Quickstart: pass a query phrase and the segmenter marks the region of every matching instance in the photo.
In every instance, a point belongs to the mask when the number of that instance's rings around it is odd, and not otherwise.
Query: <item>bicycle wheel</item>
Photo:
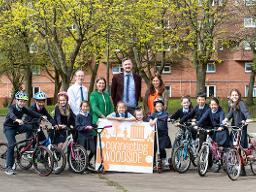
[[[6,167],[6,158],[7,148],[8,148],[6,143],[0,143],[0,169],[5,169]]]
[[[73,145],[72,148],[68,154],[68,161],[69,165],[73,172],[78,173],[83,173],[87,167],[87,161],[88,157],[85,148],[80,145]]]
[[[26,170],[30,169],[32,166],[32,157],[33,151],[25,151],[21,153],[18,153],[19,152],[18,151],[22,151],[21,150],[22,147],[19,147],[19,150],[17,151],[17,163],[21,169]]]
[[[51,150],[53,157],[54,162],[53,169],[53,173],[55,174],[59,174],[64,171],[64,170],[66,166],[66,157],[63,151],[60,149],[56,147],[52,146],[51,149]]]
[[[241,168],[241,161],[240,156],[237,150],[233,149],[230,149],[227,154],[226,159],[226,170],[228,177],[232,180],[237,180],[240,174]]]
[[[254,149],[253,149],[250,159],[250,167],[253,174],[256,175],[256,150]]]
[[[209,146],[207,145],[203,145],[199,153],[198,158],[198,172],[200,176],[205,176],[205,175],[207,171],[208,166],[209,150]]]
[[[174,152],[174,153],[172,161],[173,166],[174,170],[180,173],[185,173],[189,168],[191,163],[191,159],[190,154],[187,147],[186,147],[182,145],[183,146],[178,147]]]
[[[51,151],[46,148],[47,147],[42,146],[38,146],[35,150],[32,157],[32,160],[34,168],[39,175],[42,176],[47,176],[51,174],[53,170],[54,161],[53,158]]]

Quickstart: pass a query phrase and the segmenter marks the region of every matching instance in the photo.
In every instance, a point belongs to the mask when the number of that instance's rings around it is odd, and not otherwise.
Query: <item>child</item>
[[[12,169],[14,162],[14,144],[16,143],[16,139],[15,137],[17,133],[22,133],[26,132],[27,133],[26,137],[28,138],[32,136],[32,125],[30,124],[24,124],[22,118],[25,113],[33,118],[41,118],[41,115],[25,107],[26,104],[28,100],[28,95],[24,92],[18,91],[15,95],[15,104],[10,106],[9,110],[4,123],[4,133],[6,137],[8,144],[8,146],[6,158],[6,168],[5,173],[8,175],[13,175],[16,173]]]
[[[213,138],[218,144],[218,146],[221,146],[226,148],[229,146],[228,135],[229,134],[228,129],[221,126],[223,119],[224,121],[225,116],[224,112],[220,106],[219,105],[219,101],[217,98],[213,97],[210,101],[210,109],[208,109],[206,113],[204,113],[197,123],[198,126],[202,126],[204,121],[208,120],[211,124],[211,128],[215,128],[217,129],[213,137]],[[206,135],[205,136],[206,138]]]
[[[76,120],[75,125],[76,123],[76,129],[78,132],[78,143],[83,146],[84,146],[86,150],[90,150],[90,155],[89,153],[87,164],[88,168],[94,170],[94,168],[90,162],[93,157],[96,153],[96,147],[95,138],[94,140],[95,133],[93,129],[92,122],[92,117],[90,113],[89,114],[90,108],[90,106],[88,101],[82,101],[80,107],[80,113],[76,116]]]
[[[172,147],[170,139],[168,133],[168,113],[164,111],[164,103],[162,99],[161,98],[157,98],[159,99],[154,100],[154,104],[155,112],[154,112],[149,116],[150,120],[150,122],[149,120],[151,126],[157,125],[158,136],[159,142],[160,154],[160,158],[161,158],[163,163],[165,166],[168,165],[168,161],[166,158],[166,153],[165,148],[170,148]],[[156,146],[155,147],[156,149]]]
[[[33,97],[35,99],[35,103],[30,107],[31,110],[40,114],[46,119],[56,128],[57,128],[57,125],[55,121],[48,112],[46,108],[45,108],[47,97],[46,93],[45,93],[41,91],[36,93],[35,93]],[[42,131],[38,133],[40,142],[41,141],[44,141],[46,138],[43,132],[44,131]],[[27,116],[26,119],[27,121],[31,121],[32,119],[31,117]],[[51,129],[50,131],[50,138],[51,136]],[[38,126],[40,125],[36,125],[34,126]]]
[[[242,121],[250,122],[251,121],[251,117],[246,105],[245,104],[241,99],[241,95],[240,91],[236,89],[232,89],[230,92],[230,100],[229,105],[230,103],[229,110],[229,111],[226,117],[223,122],[224,123],[225,123],[230,119],[232,119],[232,121],[231,125],[235,126],[239,126],[240,125]],[[247,131],[247,126],[245,126],[242,131],[241,140],[241,146],[244,148],[248,148]],[[246,174],[245,170],[244,165],[242,165],[241,170],[241,176],[245,176]],[[233,133],[231,133],[231,143],[233,140]]]
[[[145,121],[144,120],[144,118],[143,113],[144,113],[142,108],[141,107],[137,107],[139,108],[136,108],[134,113],[135,115],[136,121],[141,122]]]
[[[57,144],[59,148],[62,148],[67,136],[66,134],[66,130],[64,130],[61,128],[67,127],[71,127],[71,126],[75,127],[75,116],[70,107],[68,103],[68,97],[67,92],[59,92],[58,95],[58,103],[55,107],[54,112],[54,119],[58,125],[58,130],[55,131],[54,140],[54,144]]]
[[[193,107],[192,106],[192,102],[191,104],[190,98],[189,96],[185,96],[181,98],[181,104],[182,108],[178,109],[173,115],[171,115],[170,119],[172,119],[176,120],[181,119],[186,115],[191,112]]]
[[[123,101],[119,101],[117,104],[116,110],[117,111],[112,113],[107,116],[107,119],[111,120],[115,120],[124,121],[122,120],[131,121],[136,120],[134,116],[130,114],[127,110],[127,106],[126,105]]]

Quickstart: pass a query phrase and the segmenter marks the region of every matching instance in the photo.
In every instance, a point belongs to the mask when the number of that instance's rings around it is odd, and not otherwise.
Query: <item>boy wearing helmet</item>
[[[24,115],[25,114],[34,118],[39,118],[42,116],[38,113],[34,112],[26,107],[25,107],[27,103],[28,99],[28,97],[26,93],[21,91],[18,91],[15,95],[15,104],[11,105],[9,108],[4,124],[4,133],[7,140],[8,146],[6,158],[6,168],[5,173],[8,175],[13,175],[16,173],[12,169],[14,162],[14,144],[16,143],[16,139],[15,137],[17,133],[27,133],[26,137],[28,138],[32,136],[32,125],[30,124],[24,124],[23,120],[22,119]]]
[[[169,166],[168,161],[166,158],[166,153],[165,149],[167,148],[171,148],[172,147],[170,137],[169,139],[168,130],[168,114],[165,110],[164,112],[164,102],[162,98],[160,97],[155,100],[154,99],[154,104],[155,112],[154,112],[149,116],[150,120],[150,122],[149,120],[151,126],[157,126],[158,137],[159,141],[160,157],[163,162],[163,163],[166,167],[168,164]]]

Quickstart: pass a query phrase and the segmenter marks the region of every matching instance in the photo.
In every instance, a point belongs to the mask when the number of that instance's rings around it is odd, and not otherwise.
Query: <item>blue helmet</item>
[[[22,91],[18,91],[15,95],[15,99],[19,100],[23,100],[28,101],[29,99],[27,93],[26,93]]]
[[[35,93],[33,97],[35,100],[46,100],[47,98],[47,97],[46,93],[45,93],[41,91],[40,91],[36,93]]]

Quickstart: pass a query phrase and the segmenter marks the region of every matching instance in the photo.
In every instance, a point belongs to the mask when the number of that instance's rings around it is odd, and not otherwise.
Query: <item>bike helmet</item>
[[[58,97],[61,96],[67,97],[66,98],[68,101],[69,99],[69,97],[67,93],[68,92],[62,91],[58,93]]]
[[[15,99],[19,100],[23,100],[28,101],[29,99],[27,93],[26,93],[22,91],[18,91],[15,95]]]
[[[164,104],[164,102],[162,97],[158,97],[158,98],[154,100],[153,104],[154,104],[155,107],[157,103],[162,103],[163,106]]]
[[[38,92],[35,94],[34,94],[33,98],[36,100],[46,100],[47,98],[47,97],[46,93],[45,93],[41,91],[39,92]]]

